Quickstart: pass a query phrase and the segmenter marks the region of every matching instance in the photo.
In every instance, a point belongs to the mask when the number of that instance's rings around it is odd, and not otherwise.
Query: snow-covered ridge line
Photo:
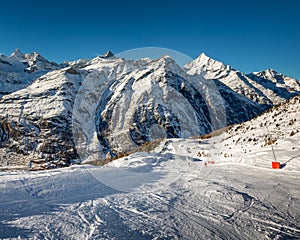
[[[286,76],[271,69],[259,72],[248,74],[247,75],[223,63],[210,58],[204,54],[201,54],[200,56],[191,62],[185,65],[187,72],[191,74],[198,74],[202,76],[206,79],[217,79],[236,92],[247,97],[249,99],[255,102],[262,104],[274,105],[284,101],[298,94],[300,90],[300,85],[298,80]]]

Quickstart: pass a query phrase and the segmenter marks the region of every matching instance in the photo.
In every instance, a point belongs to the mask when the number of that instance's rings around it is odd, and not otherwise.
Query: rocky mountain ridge
[[[233,90],[241,95],[245,96],[249,99],[260,104],[275,105],[280,103],[299,93],[299,82],[295,79],[286,76],[271,69],[264,71],[254,73],[246,74],[234,69],[230,66],[210,58],[203,53],[197,58],[184,66],[189,74],[198,74],[202,76],[206,79],[217,79]]]

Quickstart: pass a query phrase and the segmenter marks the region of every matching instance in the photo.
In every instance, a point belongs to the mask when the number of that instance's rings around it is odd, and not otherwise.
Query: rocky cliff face
[[[80,74],[68,73],[71,69],[64,69],[51,72],[37,79],[28,87],[5,96],[0,99],[1,128],[2,148],[1,160],[6,159],[7,164],[12,164],[31,161],[48,165],[65,165],[70,163],[71,159],[76,159],[76,153],[72,139],[72,120],[71,122],[73,100],[75,96],[81,80]]]
[[[156,60],[147,59],[135,60],[127,60],[110,55],[87,60],[80,60],[62,65],[49,62],[36,53],[26,54],[17,51],[9,57],[0,56],[0,82],[4,86],[0,100],[0,165],[25,165],[29,163],[43,168],[68,165],[73,161],[79,161],[116,155],[130,150],[146,142],[159,138],[180,137],[184,138],[197,135],[201,135],[230,124],[243,122],[256,116],[277,102],[281,102],[299,92],[299,82],[281,75],[285,80],[271,79],[269,75],[252,74],[247,76],[203,55],[183,68],[179,67],[170,57],[164,56]]]

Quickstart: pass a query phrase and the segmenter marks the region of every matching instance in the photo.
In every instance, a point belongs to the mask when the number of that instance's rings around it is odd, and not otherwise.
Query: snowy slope
[[[286,168],[299,171],[299,167],[300,145],[300,117],[299,113],[300,103],[300,95],[292,98],[287,102],[278,105],[252,120],[239,125],[232,126],[224,135],[223,147],[220,154],[223,156],[223,161],[229,162],[238,160],[242,163],[263,167],[269,167],[271,161],[279,161]],[[275,156],[273,155],[272,146],[275,152]]]
[[[7,173],[0,176],[1,196],[0,236],[4,239],[130,239],[295,239],[299,238],[299,183],[299,173],[279,172],[237,165],[219,166],[214,167],[209,175],[203,178],[197,172],[198,167],[196,163],[191,162],[189,166],[179,179],[171,184],[165,183],[166,178],[147,185],[140,185],[136,191],[127,193],[113,189],[98,181],[90,174],[91,172],[101,174],[102,168],[77,168],[35,173]],[[107,170],[112,176],[117,169],[111,168]]]
[[[300,141],[300,117],[299,113],[300,103],[300,95],[292,98],[287,102],[276,106],[270,109],[261,115],[241,124],[236,124],[203,136],[198,139],[166,139],[160,142],[160,146],[155,148],[153,152],[164,153],[170,153],[189,157],[191,159],[200,158],[203,162],[208,164],[212,161],[216,164],[240,163],[263,168],[271,168],[272,161],[279,161],[284,169],[299,171]]]

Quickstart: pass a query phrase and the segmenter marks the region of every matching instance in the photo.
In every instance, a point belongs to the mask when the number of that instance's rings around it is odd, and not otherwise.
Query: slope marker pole
[[[273,162],[272,163],[272,168],[274,168],[278,169],[279,168],[280,170],[281,167],[279,162],[279,166],[278,167],[278,163],[275,153],[275,151],[272,143],[271,145],[273,156],[275,161]],[[267,125],[265,125],[265,126],[267,130],[269,135],[271,136],[269,129]]]

